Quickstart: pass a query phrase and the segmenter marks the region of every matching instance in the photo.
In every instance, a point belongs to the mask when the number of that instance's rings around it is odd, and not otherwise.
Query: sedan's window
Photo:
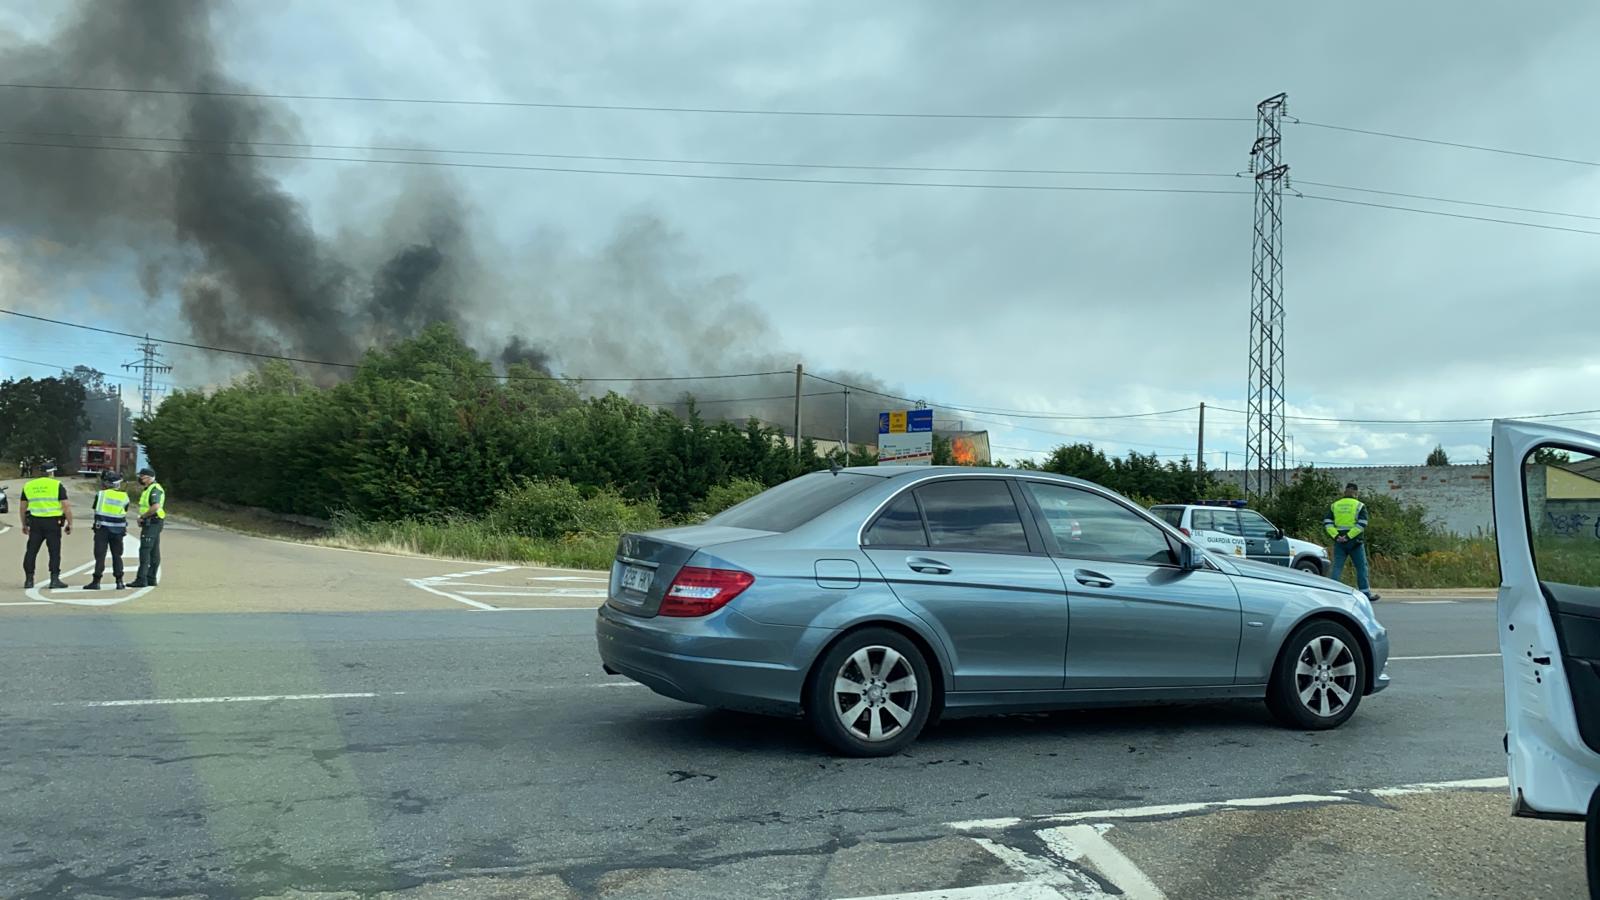
[[[1027,487],[1041,507],[1060,553],[1065,556],[1104,559],[1134,563],[1171,564],[1174,558],[1166,536],[1159,527],[1118,503],[1098,494],[1069,487],[1029,481]]]
[[[988,478],[937,482],[918,489],[917,494],[922,503],[932,546],[954,550],[980,550],[1026,554],[1029,549],[1021,517],[1007,484],[1002,479]]]
[[[788,532],[808,522],[846,500],[874,486],[880,486],[885,482],[880,477],[850,473],[816,472],[781,484],[710,518],[706,524],[776,532]]]
[[[1270,521],[1258,513],[1250,510],[1243,510],[1238,514],[1243,527],[1244,537],[1255,539],[1270,539],[1276,530]]]
[[[866,546],[927,547],[927,537],[916,499],[908,490],[890,503],[865,534],[864,542]]]

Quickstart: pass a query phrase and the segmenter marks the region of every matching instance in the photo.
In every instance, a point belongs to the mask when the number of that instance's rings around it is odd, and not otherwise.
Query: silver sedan
[[[890,755],[914,740],[927,723],[942,716],[1233,698],[1262,698],[1285,725],[1307,729],[1336,728],[1354,713],[1363,696],[1387,687],[1388,637],[1365,596],[1334,581],[1273,566],[1211,555],[1130,501],[1088,482],[1031,471],[884,467],[818,472],[784,483],[697,526],[623,535],[597,622],[598,650],[607,671],[628,676],[669,697],[703,705],[808,718],[820,739],[843,754]]]

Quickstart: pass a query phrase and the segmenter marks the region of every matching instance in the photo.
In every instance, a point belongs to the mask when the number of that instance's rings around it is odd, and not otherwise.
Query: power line
[[[43,368],[54,369],[63,373],[70,373],[73,367],[10,356],[0,356],[3,360],[37,366]],[[141,379],[125,376],[120,376],[103,372],[98,372],[102,378],[134,383],[138,383]]]
[[[1219,189],[1047,184],[989,184],[970,182],[888,181],[854,179],[834,179],[677,172],[653,172],[628,170],[539,166],[435,160],[382,158],[372,159],[333,156],[235,152],[176,148],[99,146],[35,141],[11,141],[0,141],[0,146],[7,146],[174,155],[355,163],[445,168],[687,179],[692,180],[892,187],[973,189],[985,190],[1226,195],[1244,195],[1249,191]]]
[[[1479,424],[1492,422],[1498,419],[1547,419],[1600,413],[1600,409],[1590,409],[1564,412],[1533,414],[1528,415],[1467,418],[1421,419],[1366,419],[1288,415],[1284,418],[1300,421],[1337,423],[1342,424],[1386,424],[1409,425],[1448,424]],[[1208,409],[1244,415],[1243,411],[1225,407],[1208,405]]]
[[[0,88],[54,91],[279,100],[352,102],[517,108],[776,116],[853,118],[1096,121],[1237,122],[1249,120],[1236,117],[1163,115],[1052,114],[924,112],[865,111],[667,106],[548,102],[540,101],[299,94],[235,91],[167,89],[24,83],[0,83]]]
[[[1600,235],[1600,231],[1580,229],[1563,226],[1503,219],[1394,205],[1344,198],[1298,193],[1297,197],[1304,199],[1407,212],[1460,219],[1588,235]]]
[[[359,363],[336,362],[206,345],[171,339],[159,338],[45,317],[7,309],[0,309],[0,314],[115,336],[146,340],[155,343],[204,351],[231,354],[254,358],[351,369],[361,368]],[[489,374],[474,377],[514,381],[567,382],[673,382],[729,379],[793,374],[787,370],[781,371],[680,376],[602,377],[541,375],[503,375]]]
[[[792,401],[796,395],[792,393],[754,397],[744,397],[705,399],[691,396],[683,399],[668,401],[643,401],[641,405],[660,407],[693,405],[697,407],[717,403],[730,403],[787,400]],[[801,398],[806,398],[843,395],[844,391],[820,391],[801,394]]]
[[[1133,419],[1169,415],[1197,410],[1197,405],[1174,409],[1138,413],[1097,415],[1026,412],[1014,412],[1007,410],[967,406],[936,401],[914,399],[806,372],[807,377],[857,392],[913,404],[925,404],[945,410],[981,415],[990,415],[1033,420],[1077,420],[1088,421]]]
[[[1593,167],[1600,167],[1600,162],[1545,154],[1536,153],[1415,136],[1304,120],[1294,120],[1294,124],[1336,131],[1380,137],[1397,140],[1450,147],[1454,148]]]
[[[1600,215],[1590,215],[1455,199],[1449,198],[1326,183],[1296,179],[1294,183],[1298,185],[1306,185],[1355,192],[1477,207],[1596,221],[1600,221]]]
[[[49,132],[0,130],[0,135],[28,138],[68,138],[84,140],[194,144],[374,152],[430,153],[435,154],[682,165],[718,166],[971,174],[1129,177],[1238,178],[1238,173],[1227,172],[1092,170],[884,165],[703,159],[574,154],[504,150],[434,148],[430,147],[315,143],[94,134],[74,132]]]

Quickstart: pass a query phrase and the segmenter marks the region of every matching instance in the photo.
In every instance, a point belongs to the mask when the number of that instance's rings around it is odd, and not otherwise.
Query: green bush
[[[767,489],[765,485],[751,479],[737,478],[725,484],[712,486],[705,498],[696,505],[695,511],[698,516],[708,518],[761,493]]]
[[[630,502],[616,491],[608,488],[596,488],[585,491],[563,479],[546,479],[526,482],[499,494],[485,521],[493,531],[542,539],[560,539],[572,535],[608,535],[613,541],[621,532],[658,527],[661,522],[659,510],[652,501]]]

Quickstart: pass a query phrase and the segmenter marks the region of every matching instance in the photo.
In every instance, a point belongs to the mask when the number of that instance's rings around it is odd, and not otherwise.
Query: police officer
[[[165,491],[156,480],[154,470],[144,467],[138,473],[138,479],[143,488],[138,501],[140,532],[139,565],[135,580],[127,586],[134,589],[157,586],[160,561],[160,540],[166,514]]]
[[[1325,530],[1334,543],[1331,578],[1340,581],[1347,558],[1353,563],[1358,589],[1372,601],[1378,601],[1381,597],[1370,590],[1367,559],[1363,536],[1368,526],[1368,514],[1366,506],[1357,498],[1358,488],[1355,483],[1347,483],[1342,497],[1332,503],[1324,520]]]
[[[27,541],[23,564],[26,588],[33,588],[37,556],[41,543],[48,548],[48,562],[51,578],[48,587],[52,589],[66,588],[60,579],[61,543],[62,532],[71,533],[73,519],[71,507],[65,486],[53,477],[57,470],[53,461],[46,461],[42,467],[44,474],[25,483],[20,508],[22,529]]]
[[[93,579],[85,586],[85,590],[100,590],[107,552],[111,553],[113,573],[117,590],[124,590],[124,541],[127,525],[127,512],[130,501],[129,495],[122,490],[124,478],[119,472],[107,471],[102,476],[102,489],[96,493],[94,504],[94,555],[95,565]]]

